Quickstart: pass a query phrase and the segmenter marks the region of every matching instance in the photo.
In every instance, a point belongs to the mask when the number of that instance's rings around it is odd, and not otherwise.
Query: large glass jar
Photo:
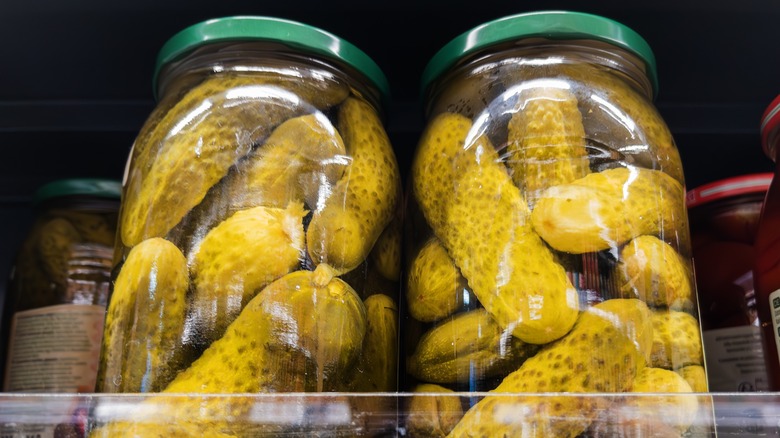
[[[654,55],[646,42],[630,28],[602,17],[570,12],[538,12],[507,17],[478,26],[449,42],[430,60],[423,77],[426,124],[413,159],[408,188],[404,328],[407,389],[433,383],[448,390],[514,392],[706,392],[701,339],[691,265],[691,254],[682,165],[672,135],[652,103],[657,87]],[[545,436],[570,436],[601,429],[602,399],[541,399],[537,411],[514,415],[496,406],[497,400],[488,396],[470,408],[452,432],[478,431],[491,436],[535,434]],[[672,409],[678,417],[657,420],[650,415],[636,419],[644,424],[672,422],[684,432],[696,418],[696,398],[683,398]],[[552,426],[548,419],[572,418]]]
[[[20,248],[12,269],[4,308],[3,329],[4,375],[3,392],[42,392],[61,393],[92,392],[95,384],[102,331],[110,280],[121,185],[118,181],[95,179],[66,179],[52,182],[39,188],[34,195],[35,219]]]
[[[228,17],[201,22],[176,34],[162,47],[154,80],[159,102],[135,140],[124,181],[114,282],[109,302],[97,389],[102,392],[249,393],[331,391],[396,391],[397,374],[397,296],[400,265],[400,175],[396,158],[383,125],[382,104],[388,97],[388,82],[376,64],[364,53],[345,40],[309,25],[268,17]],[[230,423],[194,425],[200,433],[233,433],[251,426],[249,406],[237,402],[213,405]],[[184,423],[196,405],[178,405]],[[117,432],[108,425],[105,434]]]
[[[754,240],[764,198],[772,178],[771,172],[732,177],[712,182],[690,190],[686,195],[691,227],[691,240],[707,370],[709,389],[715,392],[762,391],[767,389],[767,378],[752,274],[755,260]]]

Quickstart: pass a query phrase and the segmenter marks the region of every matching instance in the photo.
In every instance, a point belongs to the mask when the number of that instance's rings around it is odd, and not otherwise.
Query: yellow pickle
[[[643,430],[651,422],[670,437],[688,434],[702,405],[695,396],[642,399],[642,394],[707,392],[697,302],[695,291],[682,164],[671,133],[653,104],[658,88],[655,59],[647,42],[630,28],[602,16],[564,11],[544,11],[504,17],[481,25],[451,40],[429,61],[422,78],[425,125],[412,158],[406,196],[401,318],[404,335],[401,390],[412,392],[432,384],[439,399],[415,397],[414,409],[408,412],[407,431],[454,437],[533,436],[598,436]],[[463,403],[464,415],[455,425],[444,424],[439,412],[449,390]],[[609,412],[651,410],[654,400],[673,414],[648,417],[633,423]]]
[[[142,405],[169,421],[156,431],[153,422],[123,418],[97,422],[92,436],[237,436],[304,434],[323,426],[317,418],[306,415],[282,421],[257,416],[257,394],[344,392],[383,393],[398,391],[399,295],[401,276],[401,177],[394,150],[384,129],[384,111],[390,94],[387,79],[371,58],[352,44],[323,30],[301,23],[268,17],[223,17],[195,24],[174,35],[159,52],[154,85],[158,103],[137,136],[127,163],[119,215],[113,279],[96,390],[105,393],[163,393],[171,395],[148,398]],[[85,231],[98,232],[97,226],[85,230],[56,223],[39,250],[52,252]],[[388,409],[385,404],[346,402],[356,424]],[[221,395],[240,393],[246,398],[175,398],[178,393]],[[54,271],[63,262],[52,256],[37,268]]]

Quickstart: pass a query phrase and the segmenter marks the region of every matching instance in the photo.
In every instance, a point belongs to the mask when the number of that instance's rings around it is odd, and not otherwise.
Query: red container
[[[701,186],[688,192],[687,197],[698,296],[709,386],[710,390],[718,392],[759,391],[767,389],[767,380],[752,275],[755,254],[753,243],[765,194],[773,177],[773,173],[762,173],[724,179]]]
[[[775,176],[768,190],[762,212],[755,241],[756,259],[754,270],[754,278],[759,316],[765,347],[765,356],[769,378],[769,390],[780,391],[780,357],[778,353],[780,342],[780,180],[777,176],[780,172],[780,168],[777,153],[777,147],[780,137],[780,96],[778,96],[766,110],[762,118],[761,131],[763,149],[767,156],[776,163]]]

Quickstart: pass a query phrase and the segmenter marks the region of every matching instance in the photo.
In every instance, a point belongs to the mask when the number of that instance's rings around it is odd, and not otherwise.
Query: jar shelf
[[[619,434],[636,433],[647,436],[690,428],[685,437],[774,436],[780,423],[780,393],[630,394],[555,394],[499,394],[477,393],[419,394],[403,393],[381,394],[351,393],[221,394],[77,394],[19,394],[5,393],[0,396],[0,436],[30,436],[40,430],[78,430],[81,426],[94,433],[119,422],[126,431],[156,430],[167,437],[180,426],[189,430],[251,430],[253,435],[382,436],[423,436],[407,422],[408,418],[433,415],[429,412],[408,409],[412,397],[448,397],[458,401],[465,409],[487,396],[494,399],[492,422],[482,424],[503,424],[512,431],[527,431],[533,424],[549,431],[590,424],[580,437],[633,436]],[[699,406],[694,416],[682,415],[683,409],[693,399]],[[560,416],[555,406],[581,406],[578,410]],[[193,406],[204,408],[194,415],[192,410]],[[446,416],[452,412],[439,412]]]

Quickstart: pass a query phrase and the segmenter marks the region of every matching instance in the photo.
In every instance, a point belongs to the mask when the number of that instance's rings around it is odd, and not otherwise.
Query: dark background
[[[120,179],[134,136],[153,106],[151,79],[157,52],[167,39],[183,28],[206,19],[234,15],[268,15],[300,21],[329,31],[357,45],[377,62],[389,78],[393,99],[386,123],[402,166],[406,167],[423,123],[417,92],[422,71],[435,52],[454,37],[479,24],[510,14],[546,9],[564,9],[604,15],[631,27],[646,39],[656,55],[660,87],[656,104],[671,128],[681,153],[689,189],[720,178],[773,169],[772,163],[762,153],[759,138],[760,115],[780,90],[780,55],[774,30],[780,19],[780,2],[767,0],[731,1],[658,0],[639,3],[613,0],[597,2],[557,1],[458,1],[402,0],[389,3],[345,0],[317,1],[196,0],[173,2],[158,0],[111,1],[101,0],[2,0],[0,7],[0,225],[0,278],[8,271],[12,257],[31,223],[30,199],[35,189],[46,182],[65,177],[104,177]]]

